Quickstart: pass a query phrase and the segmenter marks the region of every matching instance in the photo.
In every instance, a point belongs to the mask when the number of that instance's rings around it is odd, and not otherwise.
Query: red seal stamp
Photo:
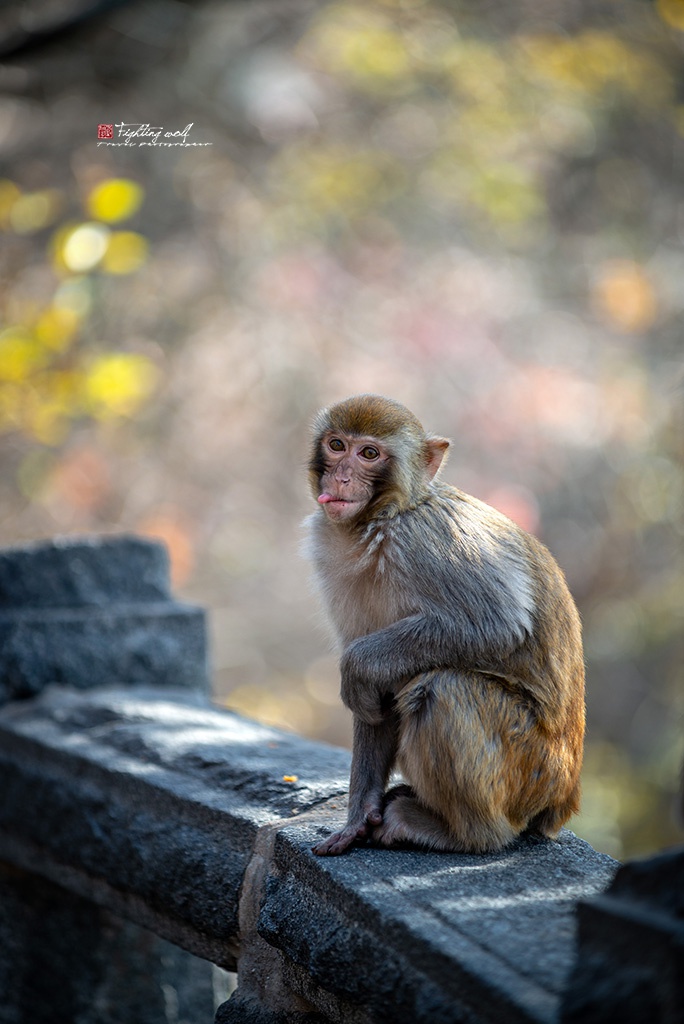
[[[97,139],[109,139],[113,138],[113,124],[98,124],[97,135]]]

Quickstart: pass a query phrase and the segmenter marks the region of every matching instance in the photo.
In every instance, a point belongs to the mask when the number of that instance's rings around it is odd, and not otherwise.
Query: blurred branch
[[[68,37],[83,24],[126,4],[132,0],[22,0],[2,6],[0,10],[0,59],[6,59],[34,50],[59,38]]]

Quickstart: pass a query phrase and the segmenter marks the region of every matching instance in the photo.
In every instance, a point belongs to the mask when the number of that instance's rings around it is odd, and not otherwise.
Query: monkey
[[[438,479],[451,441],[428,433],[402,403],[367,393],[323,409],[315,419],[308,473],[318,510],[306,519],[306,550],[340,648],[341,699],[354,716],[347,824],[312,847],[316,855],[337,855],[364,841],[380,847],[416,846],[435,851],[477,853],[501,851],[525,831],[553,838],[579,807],[585,713],[583,657],[580,618],[560,568],[544,545],[494,508]],[[406,781],[384,792],[396,766]]]

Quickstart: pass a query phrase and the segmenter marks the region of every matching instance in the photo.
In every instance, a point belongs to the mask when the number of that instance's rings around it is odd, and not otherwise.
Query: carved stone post
[[[99,539],[68,539],[0,552],[0,704],[30,698],[52,683],[82,689],[108,685],[159,685],[204,690],[208,688],[204,613],[200,609],[177,603],[170,594],[167,551],[159,544],[132,537],[118,536]],[[214,968],[149,932],[29,872],[0,863],[0,1024],[177,1024],[181,1021],[212,1021],[215,1008]]]

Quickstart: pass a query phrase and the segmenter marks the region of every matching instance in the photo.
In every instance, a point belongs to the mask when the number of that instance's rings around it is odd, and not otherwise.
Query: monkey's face
[[[370,436],[364,437],[327,430],[320,438],[319,451],[317,500],[330,520],[340,523],[353,521],[365,510],[373,498],[381,482],[386,477],[390,459],[389,452],[379,440]]]
[[[314,424],[314,439],[309,467],[309,477],[312,491],[329,521],[344,524],[356,529],[379,517],[386,518],[418,505],[427,496],[430,484],[442,462],[449,443],[447,439],[426,435],[420,423],[407,408],[394,401],[377,395],[362,395],[348,399],[320,412]]]

